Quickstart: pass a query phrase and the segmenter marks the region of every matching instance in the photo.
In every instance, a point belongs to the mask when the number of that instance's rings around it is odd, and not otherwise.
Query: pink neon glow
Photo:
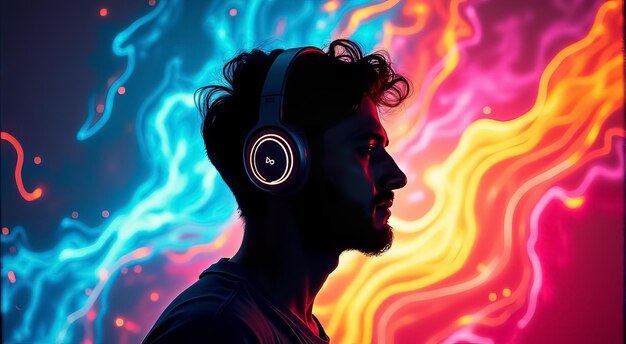
[[[579,186],[572,190],[566,190],[560,187],[554,187],[549,189],[539,201],[533,211],[531,217],[531,229],[529,239],[527,245],[528,255],[533,267],[533,280],[530,293],[527,311],[524,315],[518,322],[518,327],[523,328],[527,326],[536,310],[538,296],[541,288],[543,278],[540,259],[535,249],[537,241],[539,229],[539,219],[544,210],[549,203],[556,199],[563,201],[563,200],[577,197],[584,194],[594,181],[600,178],[605,178],[611,180],[620,180],[623,178],[624,164],[624,158],[619,149],[615,149],[618,164],[613,168],[597,165],[592,166]],[[624,145],[623,138],[614,146],[619,147]]]

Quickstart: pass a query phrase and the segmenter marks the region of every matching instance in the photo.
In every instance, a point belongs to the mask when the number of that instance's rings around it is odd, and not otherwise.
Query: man
[[[385,149],[388,139],[379,117],[378,107],[395,108],[407,98],[410,89],[408,80],[394,72],[386,55],[380,52],[364,56],[358,45],[348,40],[335,40],[328,46],[328,52],[301,50],[291,58],[285,58],[282,49],[267,54],[259,50],[242,53],[226,64],[223,71],[229,86],[206,86],[197,92],[200,107],[204,117],[203,136],[209,158],[235,196],[245,225],[243,242],[238,252],[230,259],[223,258],[202,273],[199,280],[181,294],[168,306],[145,339],[145,343],[195,342],[228,343],[322,343],[330,341],[322,326],[312,313],[315,297],[329,275],[337,266],[340,254],[347,250],[358,250],[368,255],[378,255],[389,249],[393,237],[391,227],[387,224],[393,199],[393,191],[406,185],[406,177]],[[264,187],[265,178],[255,179],[255,144],[250,143],[254,130],[263,120],[266,105],[276,103],[265,94],[272,83],[284,86],[284,123],[303,136],[301,144],[293,146],[294,155],[302,147],[302,166],[295,162],[294,169],[304,167],[294,186],[283,192],[276,192],[269,183]],[[291,63],[283,80],[266,80],[276,78],[275,65]],[[268,156],[261,156],[260,164],[270,168],[276,160]]]

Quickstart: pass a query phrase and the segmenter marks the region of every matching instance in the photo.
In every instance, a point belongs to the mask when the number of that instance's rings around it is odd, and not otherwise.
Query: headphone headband
[[[260,104],[259,123],[268,124],[281,125],[283,118],[283,113],[285,89],[289,73],[294,62],[298,56],[309,53],[317,53],[324,54],[323,51],[315,47],[304,47],[300,48],[294,48],[283,51],[275,60],[272,64],[265,80],[261,96]]]

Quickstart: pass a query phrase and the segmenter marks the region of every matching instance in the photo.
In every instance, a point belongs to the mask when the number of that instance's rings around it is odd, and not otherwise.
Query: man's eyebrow
[[[389,143],[382,134],[376,132],[370,131],[366,132],[364,132],[359,134],[355,136],[355,140],[372,140],[372,139],[385,146],[387,146]]]

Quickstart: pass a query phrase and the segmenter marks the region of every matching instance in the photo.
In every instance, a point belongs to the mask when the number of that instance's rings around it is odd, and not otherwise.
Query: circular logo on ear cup
[[[274,133],[265,133],[256,138],[252,146],[248,158],[248,165],[255,180],[262,184],[269,186],[276,186],[286,181],[292,174],[294,162],[294,153],[289,142],[281,136]]]

